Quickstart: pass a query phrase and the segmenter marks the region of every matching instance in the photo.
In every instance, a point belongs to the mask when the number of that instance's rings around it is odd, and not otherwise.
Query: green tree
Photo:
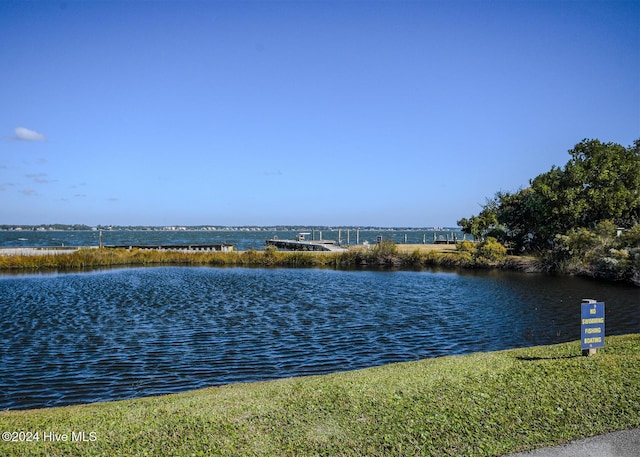
[[[472,235],[476,241],[477,240],[483,239],[488,236],[495,235],[495,231],[499,231],[498,216],[497,209],[498,211],[497,200],[488,200],[481,211],[478,216],[472,216],[469,219],[463,218],[456,223],[461,227],[463,232]]]
[[[600,221],[609,220],[615,225],[628,228],[640,222],[640,140],[636,140],[633,146],[625,148],[617,144],[585,139],[569,151],[571,158],[564,168],[554,167],[549,171],[530,180],[529,186],[514,193],[498,192],[493,200],[489,200],[478,216],[462,219],[458,222],[464,232],[479,238],[493,236],[503,242],[509,242],[519,249],[547,248],[557,236],[578,228],[595,228]]]
[[[626,148],[614,143],[604,144],[597,140],[585,140],[570,151],[572,157],[565,167],[566,187],[574,197],[572,219],[574,226],[593,227],[600,221],[609,219],[618,225],[629,227],[640,222],[640,140],[635,141],[634,146]]]

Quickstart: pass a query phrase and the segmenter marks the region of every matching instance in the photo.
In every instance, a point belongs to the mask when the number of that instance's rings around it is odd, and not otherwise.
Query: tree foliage
[[[479,215],[461,219],[458,223],[464,232],[479,238],[492,236],[503,242],[511,243],[521,251],[551,247],[556,236],[581,228],[595,229],[601,221],[609,220],[613,226],[629,228],[640,223],[640,139],[627,148],[617,144],[585,139],[569,151],[571,158],[563,168],[556,167],[530,180],[529,186],[514,192],[499,192],[484,205]]]

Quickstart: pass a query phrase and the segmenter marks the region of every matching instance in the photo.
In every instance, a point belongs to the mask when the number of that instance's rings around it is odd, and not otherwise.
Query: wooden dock
[[[346,249],[337,245],[335,241],[331,240],[316,240],[312,241],[302,240],[282,240],[275,238],[274,239],[270,239],[265,242],[266,246],[273,246],[279,249],[283,249],[293,251],[322,251],[341,252],[346,251]]]
[[[449,234],[446,235],[446,239],[443,235],[441,235],[437,237],[436,236],[434,232],[434,239],[433,244],[454,244],[454,245],[461,241],[457,238],[456,234],[452,234],[452,238],[449,238]],[[465,239],[465,237],[462,238]]]
[[[133,249],[147,250],[170,251],[201,252],[213,251],[224,252],[233,252],[233,245],[224,243],[220,244],[205,244],[177,245],[137,245],[133,244],[117,245],[103,245],[104,248],[117,249],[117,248],[130,250]]]
[[[0,247],[0,256],[37,255],[47,255],[70,254],[80,249],[80,247],[74,246],[38,246],[36,247]]]

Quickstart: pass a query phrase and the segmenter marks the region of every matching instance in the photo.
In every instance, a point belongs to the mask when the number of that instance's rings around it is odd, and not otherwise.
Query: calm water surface
[[[607,335],[639,332],[640,289],[585,280],[499,272],[475,272],[471,273],[339,271],[315,269],[272,269],[160,267],[35,276],[0,276],[0,409],[30,408],[118,399],[189,390],[205,386],[332,372],[429,357],[561,342],[579,339],[580,298],[595,298],[606,302]]]

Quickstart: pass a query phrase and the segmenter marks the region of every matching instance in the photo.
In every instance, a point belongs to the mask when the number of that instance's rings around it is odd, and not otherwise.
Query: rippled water
[[[271,269],[162,267],[37,276],[0,277],[0,409],[38,407],[118,399],[180,391],[227,383],[333,372],[421,358],[574,340],[579,338],[580,298],[596,298],[606,302],[607,334],[639,332],[639,288],[593,282],[579,279],[478,271],[473,273],[339,271],[315,269]]]
[[[179,245],[228,243],[233,245],[235,250],[263,249],[266,240],[275,237],[282,239],[294,239],[299,232],[298,230],[218,230],[214,231],[198,230],[103,230],[103,244],[108,245]],[[342,244],[353,244],[366,242],[375,243],[378,236],[400,243],[431,243],[438,239],[463,239],[465,235],[459,231],[445,230],[410,229],[352,230],[318,230],[308,229],[314,239],[340,240]],[[101,242],[98,230],[88,231],[41,231],[25,230],[23,231],[0,231],[0,247],[63,246],[97,246]]]

